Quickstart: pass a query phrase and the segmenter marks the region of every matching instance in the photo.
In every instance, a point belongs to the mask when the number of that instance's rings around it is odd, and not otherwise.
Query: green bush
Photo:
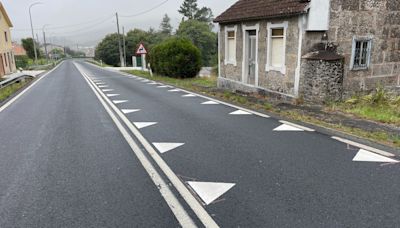
[[[28,67],[29,63],[29,59],[30,60],[28,56],[24,55],[25,56],[15,56],[15,61],[17,69],[18,68],[24,68]]]
[[[152,70],[156,73],[162,75],[175,78],[191,78],[196,77],[199,72],[201,68],[201,54],[199,49],[191,43],[188,39],[180,38],[171,38],[154,47],[149,54],[149,58]]]

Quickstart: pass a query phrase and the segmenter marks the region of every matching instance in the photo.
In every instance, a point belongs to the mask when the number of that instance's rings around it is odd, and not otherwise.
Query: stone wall
[[[301,70],[300,89],[300,96],[304,98],[304,100],[309,101],[315,103],[323,103],[329,101],[338,101],[342,99],[343,90],[344,62],[342,57],[337,55],[333,53],[328,54],[335,57],[329,59],[319,56],[321,52],[316,52],[306,55],[302,60]]]
[[[396,86],[400,85],[400,0],[331,0],[331,5],[330,28],[327,33],[330,42],[334,43],[337,47],[338,53],[345,57],[344,71],[344,92],[348,96],[357,91],[366,91],[373,90],[379,84],[390,87]],[[372,36],[371,64],[368,70],[350,70],[350,66],[352,46],[352,41],[354,36]],[[303,54],[312,51],[313,44],[320,43],[323,33],[319,32],[307,32],[305,37]]]

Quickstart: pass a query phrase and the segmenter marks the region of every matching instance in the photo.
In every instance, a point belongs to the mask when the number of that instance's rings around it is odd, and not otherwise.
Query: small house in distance
[[[294,98],[303,97],[307,100],[319,102],[341,99],[343,95],[350,95],[357,92],[373,90],[380,85],[396,90],[400,90],[400,1],[386,0],[277,0],[240,0],[216,18],[214,22],[219,23],[219,87],[251,92],[271,93]]]
[[[14,56],[13,51],[11,36],[10,30],[13,26],[11,21],[4,7],[0,1],[0,77],[4,76],[4,75],[16,72],[16,68]]]

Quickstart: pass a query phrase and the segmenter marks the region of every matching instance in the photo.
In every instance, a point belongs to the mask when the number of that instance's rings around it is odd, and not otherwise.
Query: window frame
[[[372,36],[354,36],[352,42],[352,53],[350,61],[350,70],[354,71],[365,70],[369,70],[370,66],[372,50],[373,38]],[[365,67],[356,66],[354,60],[355,62],[356,54],[356,46],[357,42],[367,42],[368,44],[367,50],[366,63]]]
[[[267,58],[266,69],[265,69],[267,72],[272,71],[277,71],[283,74],[286,74],[286,43],[287,37],[288,21],[285,21],[281,23],[270,23],[270,21],[267,25],[267,38],[266,36],[267,42],[267,48],[266,52]],[[271,65],[271,61],[272,49],[271,50],[272,44],[272,30],[274,29],[283,29],[283,47],[282,66],[280,67],[276,67]]]
[[[226,26],[225,29],[225,51],[224,64],[226,65],[230,64],[236,66],[237,66],[237,35],[238,37],[237,30],[237,25],[233,25],[235,26]],[[234,32],[235,34],[234,40],[235,46],[234,56],[234,60],[229,59],[228,52],[229,54],[229,47],[228,43],[229,39],[228,38],[228,33],[230,32]]]

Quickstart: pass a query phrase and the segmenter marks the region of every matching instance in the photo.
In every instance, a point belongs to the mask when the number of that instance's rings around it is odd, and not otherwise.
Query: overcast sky
[[[147,29],[151,27],[158,29],[163,15],[166,13],[171,17],[172,23],[175,29],[183,17],[177,11],[183,0],[170,0],[160,7],[140,16],[130,17],[124,17],[148,11],[166,0],[40,0],[43,4],[34,6],[32,9],[34,27],[39,29],[34,32],[39,34],[39,39],[42,40],[42,29],[43,25],[48,24],[46,31],[47,36],[54,41],[59,43],[65,39],[68,44],[78,44],[86,46],[96,44],[106,34],[111,33],[116,31],[116,21],[113,15],[116,11],[121,15],[120,20],[120,27],[124,26],[127,31],[133,28]],[[31,36],[29,18],[28,8],[31,3],[38,2],[35,0],[3,0],[2,2],[6,9],[15,27],[12,32],[13,40],[19,41],[21,38]],[[198,5],[210,7],[216,16],[233,4],[237,0],[198,0]]]

